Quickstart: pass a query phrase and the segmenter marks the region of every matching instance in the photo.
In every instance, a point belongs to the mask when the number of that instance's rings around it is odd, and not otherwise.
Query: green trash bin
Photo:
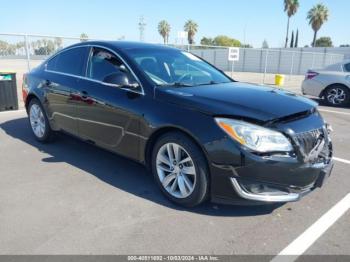
[[[18,108],[18,103],[17,88],[16,77],[16,73],[10,72],[0,72],[0,111],[15,110],[19,109]]]

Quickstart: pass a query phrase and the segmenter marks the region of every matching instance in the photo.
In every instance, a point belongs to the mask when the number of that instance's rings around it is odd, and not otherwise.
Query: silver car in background
[[[318,70],[317,69],[308,71],[302,85],[302,92],[304,95],[308,95],[316,97],[323,98],[323,99],[327,105],[338,106],[347,106],[350,102],[350,59],[341,63],[334,64]]]

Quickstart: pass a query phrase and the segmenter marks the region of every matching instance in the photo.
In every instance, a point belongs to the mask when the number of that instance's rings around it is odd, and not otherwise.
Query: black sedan
[[[191,53],[164,46],[127,42],[95,42],[77,43],[58,52],[24,77],[23,94],[31,128],[37,140],[44,142],[51,141],[56,131],[63,131],[88,142],[144,164],[152,171],[156,182],[164,195],[174,202],[184,206],[195,206],[208,199],[216,202],[240,204],[261,204],[294,201],[316,188],[321,186],[330,173],[333,166],[332,155],[332,145],[329,135],[330,129],[317,110],[317,104],[312,101],[288,92],[268,87],[257,86],[236,82],[219,70]]]

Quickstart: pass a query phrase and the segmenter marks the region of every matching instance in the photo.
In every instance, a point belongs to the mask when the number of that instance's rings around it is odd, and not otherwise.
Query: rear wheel
[[[340,106],[338,107],[344,106],[349,104],[350,100],[350,93],[348,88],[344,86],[340,85],[334,85],[327,88],[324,93],[324,101],[325,101],[327,105],[336,106]]]
[[[49,122],[42,106],[38,99],[34,98],[30,101],[28,108],[29,120],[29,121],[32,131],[34,135],[37,140],[44,143],[47,142],[51,141],[53,137],[53,132],[50,127]]]
[[[179,132],[174,132],[163,135],[156,143],[152,153],[152,171],[155,179],[161,190],[166,197],[177,204],[188,207],[192,207],[198,205],[204,201],[208,194],[208,180],[209,172],[207,167],[207,163],[203,154],[199,147],[189,138],[185,135]]]

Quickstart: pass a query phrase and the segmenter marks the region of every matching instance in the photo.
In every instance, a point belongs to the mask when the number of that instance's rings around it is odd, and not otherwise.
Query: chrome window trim
[[[46,72],[53,73],[66,76],[74,77],[76,78],[85,80],[101,84],[106,86],[115,87],[116,87],[121,90],[125,90],[131,92],[143,95],[145,95],[145,93],[136,91],[129,88],[120,87],[120,86],[108,83],[103,82],[101,81],[86,77],[75,75],[72,74],[55,71],[45,69]],[[139,87],[142,88],[142,86]]]
[[[110,86],[119,88],[119,89],[128,91],[142,95],[145,95],[144,89],[141,83],[141,82],[137,76],[126,62],[120,55],[110,48],[99,45],[89,44],[84,44],[86,45],[81,45],[67,48],[58,52],[47,60],[44,65],[44,71],[48,72],[77,78],[105,85],[106,86]],[[93,47],[101,48],[106,50],[112,53],[113,54],[123,62],[136,80],[140,86],[141,92],[128,88],[122,88],[119,86],[107,83],[87,77],[87,68],[90,57],[92,52],[91,52]],[[84,47],[88,47],[90,48],[88,58],[86,62],[86,65],[85,76],[81,76],[62,72],[47,69],[47,65],[49,62],[51,60],[61,53],[77,48],[82,48]]]

